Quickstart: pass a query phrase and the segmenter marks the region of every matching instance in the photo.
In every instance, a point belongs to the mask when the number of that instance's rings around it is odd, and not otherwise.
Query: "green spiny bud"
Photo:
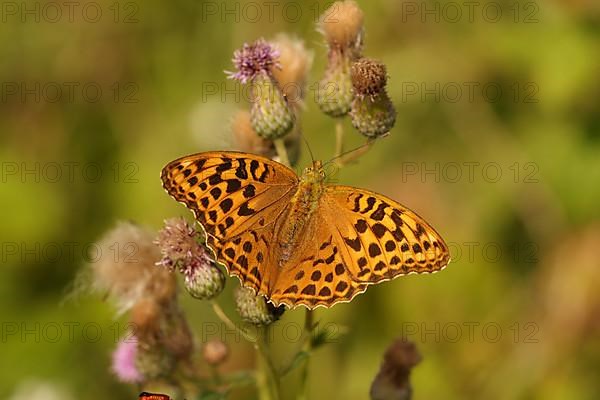
[[[395,123],[396,116],[396,112],[392,103],[386,92],[372,97],[356,98],[352,104],[352,110],[350,114],[353,126],[363,135],[370,138],[375,138],[389,132]]]
[[[352,84],[350,72],[350,68],[351,60],[334,50],[329,57],[337,60],[331,61],[322,80],[320,81],[317,96],[317,101],[321,110],[326,114],[332,117],[340,117],[345,115],[350,111],[353,98]]]
[[[251,113],[251,125],[258,135],[266,139],[272,140],[280,138],[287,134],[292,128],[294,124],[294,114],[289,106],[278,85],[275,81],[269,74],[265,73],[255,77],[252,84],[253,94]]]
[[[367,58],[362,58],[353,64],[351,70],[351,75],[353,90],[355,95],[352,105],[350,114],[353,126],[366,137],[373,138],[382,135],[390,131],[395,122],[396,116],[396,111],[385,89],[387,81],[387,72],[384,64]]]
[[[184,281],[186,289],[191,296],[197,299],[204,300],[212,299],[223,291],[225,284],[225,277],[222,271],[213,264],[203,264],[199,264],[191,268],[186,272]]]
[[[268,302],[262,295],[256,295],[250,288],[239,287],[235,292],[235,299],[237,310],[244,321],[256,325],[268,325],[278,320],[285,310],[284,306],[275,307],[272,303]]]

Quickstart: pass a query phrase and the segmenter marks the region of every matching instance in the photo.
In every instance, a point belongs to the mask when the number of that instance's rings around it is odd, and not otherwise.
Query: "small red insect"
[[[168,395],[151,393],[146,392],[142,392],[141,394],[140,392],[139,399],[137,400],[170,400],[170,398]]]

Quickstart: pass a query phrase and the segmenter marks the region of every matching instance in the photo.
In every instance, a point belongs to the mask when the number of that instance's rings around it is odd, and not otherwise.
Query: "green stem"
[[[230,329],[234,330],[240,334],[245,339],[250,342],[253,342],[253,338],[251,338],[245,330],[241,328],[230,319],[216,301],[212,300],[211,303],[214,312],[225,325]]]
[[[312,348],[312,341],[314,325],[314,311],[307,308],[305,315],[305,321],[304,325],[305,335],[305,341],[303,349],[307,356],[302,369],[301,376],[300,390],[298,399],[304,400],[308,399],[308,384],[309,366],[310,356]]]
[[[335,153],[334,156],[336,158],[341,156],[343,152],[343,142],[344,134],[343,123],[341,118],[338,118],[335,125],[336,139]]]
[[[279,138],[274,140],[274,144],[281,163],[289,167],[290,167],[289,157],[288,156],[284,141],[282,138]]]
[[[256,381],[259,392],[259,398],[262,400],[280,400],[280,391],[279,376],[275,367],[269,355],[268,342],[268,327],[264,328],[257,338],[253,338],[246,331],[235,324],[226,314],[217,302],[213,300],[211,303],[213,310],[219,318],[228,328],[236,331],[249,342],[253,343],[259,357],[259,373]]]
[[[268,338],[269,330],[268,326],[264,327],[255,344],[255,347],[259,355],[259,365],[261,373],[262,388],[259,388],[261,393],[261,399],[268,399],[279,400],[281,397],[280,392],[281,390],[279,376],[272,360],[269,354]]]
[[[212,377],[215,384],[216,385],[218,386],[222,384],[223,380],[221,376],[217,366],[213,365],[211,365],[210,368]]]

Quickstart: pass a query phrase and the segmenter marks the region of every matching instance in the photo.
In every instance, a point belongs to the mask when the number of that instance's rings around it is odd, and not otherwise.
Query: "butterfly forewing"
[[[387,197],[368,191],[346,186],[328,186],[323,200],[331,209],[331,213],[337,216],[332,223],[332,230],[338,233],[337,239],[342,251],[342,256],[352,278],[358,282],[375,283],[391,279],[397,276],[412,273],[429,273],[441,270],[449,263],[450,259],[447,246],[439,234],[417,214]]]
[[[207,234],[207,245],[213,249],[218,260],[224,262],[231,274],[238,276],[243,283],[258,290],[264,282],[268,251],[268,244],[274,241],[274,223],[288,205],[298,185],[298,179],[295,173],[287,167],[265,158],[244,153],[228,152],[207,152],[181,158],[170,163],[163,169],[162,176],[163,185],[169,194],[192,210],[196,218]]]

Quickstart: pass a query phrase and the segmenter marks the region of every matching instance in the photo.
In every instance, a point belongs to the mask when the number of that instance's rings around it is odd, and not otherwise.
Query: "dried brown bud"
[[[145,339],[152,335],[157,330],[161,316],[161,306],[157,302],[150,298],[144,298],[137,302],[131,309],[130,320],[134,327],[134,333],[140,338]]]
[[[413,343],[402,339],[397,339],[386,351],[380,370],[372,384],[370,394],[372,400],[410,400],[412,396],[412,388],[409,380],[411,369],[421,361],[421,356]]]
[[[191,332],[187,321],[184,314],[177,304],[174,304],[164,311],[164,320],[161,327],[161,338],[167,352],[171,354],[178,360],[184,360],[189,359],[193,351],[194,346]]]
[[[90,265],[93,273],[93,285],[96,290],[108,292],[111,298],[115,300],[122,312],[128,310],[142,298],[149,297],[154,298],[156,301],[173,298],[175,294],[175,277],[166,271],[156,267],[155,263],[160,259],[159,249],[153,244],[154,232],[128,222],[121,222],[114,228],[106,233],[98,243],[100,258]]]
[[[384,91],[387,81],[387,74],[385,65],[383,63],[367,58],[362,58],[352,64],[351,73],[352,85],[357,96],[365,97],[366,96],[374,96]]]
[[[229,352],[228,346],[222,341],[218,339],[213,339],[208,342],[203,346],[202,353],[204,359],[208,364],[216,366],[224,362],[228,356]]]
[[[285,34],[278,34],[272,42],[279,52],[279,60],[280,68],[272,69],[272,74],[277,81],[288,101],[291,107],[295,107],[299,106],[305,96],[308,72],[312,64],[313,56],[312,52],[307,49],[301,39],[293,38]]]
[[[351,0],[334,2],[321,16],[319,22],[319,29],[323,34],[328,43],[331,48],[348,49],[359,49],[362,45],[363,27],[364,15],[357,3]]]

